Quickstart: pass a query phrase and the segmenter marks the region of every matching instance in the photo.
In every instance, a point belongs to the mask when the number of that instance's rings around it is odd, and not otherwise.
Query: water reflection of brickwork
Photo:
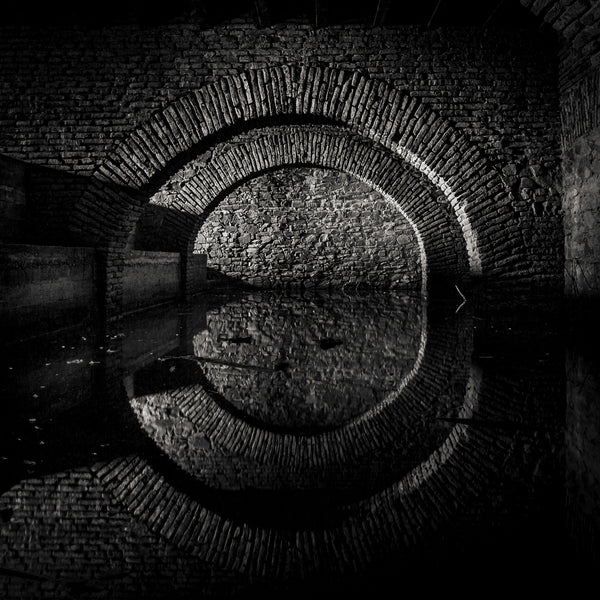
[[[41,470],[35,465],[0,496],[0,576],[0,593],[14,599],[88,597],[125,598],[216,597],[267,592],[280,596],[299,589],[317,593],[325,584],[346,591],[379,583],[395,583],[446,567],[453,572],[467,564],[476,569],[488,562],[513,569],[537,559],[550,569],[564,556],[560,553],[561,467],[561,357],[548,334],[531,319],[493,319],[470,314],[468,305],[455,314],[455,304],[405,307],[406,315],[421,315],[417,355],[395,390],[362,412],[324,428],[304,432],[271,424],[239,409],[213,391],[205,366],[194,351],[194,340],[229,303],[234,315],[242,314],[243,294],[232,298],[215,299],[206,319],[188,309],[171,315],[162,327],[150,317],[97,343],[106,349],[106,361],[89,367],[105,378],[106,399],[90,402],[88,417],[99,425],[86,455],[81,448],[72,455],[72,445],[84,443],[74,416],[61,427],[62,413],[45,408],[44,439],[57,456]],[[25,421],[37,415],[35,403],[23,415]],[[60,431],[62,446],[49,439]],[[230,344],[246,351],[251,343]]]
[[[292,388],[291,402],[284,394],[280,399],[283,412],[288,405],[287,428],[273,428],[268,413],[269,403],[262,404],[260,387],[252,386],[241,377],[232,379],[236,384],[257,395],[253,400],[263,411],[251,413],[265,418],[249,420],[248,412],[232,410],[232,404],[219,402],[220,395],[211,393],[212,380],[203,378],[207,364],[190,365],[188,359],[163,361],[165,388],[161,393],[140,395],[132,399],[132,406],[142,427],[160,448],[188,473],[218,489],[242,489],[249,486],[263,489],[312,488],[362,491],[381,487],[428,456],[448,435],[452,425],[436,419],[456,416],[463,404],[471,350],[470,328],[458,326],[464,319],[457,318],[428,330],[421,300],[386,295],[378,310],[374,298],[330,299],[338,308],[332,314],[321,310],[318,317],[307,317],[315,306],[303,298],[275,296],[273,304],[267,303],[268,296],[262,296],[263,308],[256,309],[256,295],[251,294],[223,308],[223,322],[220,312],[207,316],[208,330],[195,336],[195,351],[216,349],[208,343],[236,327],[229,316],[234,315],[247,334],[246,306],[254,307],[262,319],[249,323],[263,331],[269,344],[250,349],[244,344],[244,356],[229,357],[230,362],[271,361],[273,344],[278,344],[281,330],[288,332],[286,349],[291,357],[307,358],[306,346],[313,355],[319,326],[337,314],[341,332],[364,331],[342,354],[320,357],[303,366],[297,384],[300,388],[307,377],[327,381],[329,367],[333,380],[341,369],[355,364],[356,376],[361,375],[361,366],[369,377],[368,382],[382,392],[378,400],[358,404],[361,410],[350,413],[342,404],[337,414],[351,418],[329,423],[335,427],[295,430],[294,425],[305,425],[306,419],[299,421]],[[137,380],[142,390],[151,372],[146,369]],[[300,315],[309,326],[304,333],[294,322]],[[399,340],[398,363],[394,360],[393,336]],[[394,384],[382,378],[395,368],[396,373]],[[354,397],[350,386],[344,390],[349,401]],[[195,371],[200,383],[189,383]],[[233,344],[215,344],[227,351]],[[377,359],[370,371],[369,356]],[[270,315],[271,323],[266,323],[265,315]]]
[[[188,554],[156,536],[132,514],[121,508],[88,468],[81,468],[42,478],[27,479],[0,498],[0,550],[2,554],[2,566],[9,569],[4,573],[0,572],[0,596],[11,600],[40,599],[107,598],[113,600],[121,598],[180,598],[195,589],[202,590],[207,580],[215,582],[228,578],[227,591],[234,590],[237,586],[231,576]],[[212,588],[217,596],[220,588],[217,582]]]
[[[420,299],[391,293],[365,296],[322,295],[286,296],[265,293],[248,295],[208,313],[207,329],[194,336],[194,351],[213,389],[240,410],[266,424],[297,429],[325,428],[341,424],[373,407],[398,386],[414,365],[421,343],[422,303]]]

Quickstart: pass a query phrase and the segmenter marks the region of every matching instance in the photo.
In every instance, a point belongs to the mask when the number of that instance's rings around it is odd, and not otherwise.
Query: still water
[[[362,294],[241,292],[206,296],[193,305],[161,308],[129,317],[108,328],[86,328],[9,344],[2,368],[2,414],[0,452],[0,593],[9,598],[143,598],[284,597],[357,592],[364,594],[411,584],[449,589],[482,576],[496,578],[496,585],[525,576],[537,586],[557,584],[574,566],[596,558],[584,541],[593,538],[597,474],[597,380],[584,356],[566,345],[562,315],[554,302],[503,307],[498,301],[436,300],[390,292]]]

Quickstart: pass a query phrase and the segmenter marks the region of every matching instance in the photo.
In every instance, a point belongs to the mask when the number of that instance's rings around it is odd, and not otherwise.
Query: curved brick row
[[[579,0],[575,2],[571,0],[520,0],[521,4],[550,26],[562,36],[563,40],[579,49],[584,49],[586,45],[599,51],[599,49],[591,43],[598,35],[597,25],[600,20],[600,5],[594,0]]]
[[[202,155],[171,178],[150,200],[153,205],[168,207],[175,214],[195,214],[199,216],[196,229],[191,235],[188,229],[182,229],[181,236],[189,235],[190,251],[205,217],[228,193],[242,182],[273,169],[302,164],[317,165],[346,172],[367,183],[395,205],[413,227],[418,243],[424,277],[463,277],[468,273],[467,252],[463,236],[449,205],[427,179],[388,152],[365,140],[335,128],[317,127],[281,127],[256,130],[253,134],[234,138],[230,142],[215,147],[208,156]]]
[[[437,327],[422,337],[417,361],[398,387],[379,403],[362,414],[334,429],[307,435],[276,432],[234,414],[218,404],[198,384],[162,392],[157,407],[166,401],[169,410],[176,409],[186,424],[185,437],[201,438],[205,449],[200,462],[213,460],[226,465],[230,458],[254,463],[254,470],[265,471],[265,481],[241,482],[246,485],[286,485],[301,480],[305,486],[336,481],[343,487],[351,472],[361,466],[367,471],[378,472],[382,452],[388,456],[386,470],[397,458],[419,455],[434,444],[439,435],[444,436],[448,427],[440,421],[435,432],[432,425],[438,415],[455,416],[461,400],[448,393],[448,388],[464,389],[465,381],[464,367],[471,354],[470,336],[455,326],[449,328]],[[146,422],[143,415],[146,402],[153,407],[153,398],[132,398],[132,407],[144,432],[169,456],[177,446],[175,428],[165,439]],[[198,477],[188,456],[176,460],[180,467]],[[421,332],[428,331],[426,321]],[[223,469],[222,464],[215,472]]]
[[[73,227],[83,235],[96,238],[98,245],[125,244],[139,215],[139,206],[124,191],[149,195],[158,177],[192,158],[203,144],[210,144],[212,134],[232,132],[237,127],[251,128],[255,124],[272,119],[285,120],[304,116],[317,117],[343,125],[353,132],[368,138],[389,149],[422,173],[442,192],[455,213],[467,244],[470,272],[474,274],[486,273],[494,267],[496,252],[505,248],[520,259],[523,268],[527,267],[527,253],[521,236],[515,235],[491,239],[481,234],[490,224],[499,227],[512,224],[516,217],[510,206],[510,197],[499,176],[487,163],[483,155],[460,134],[415,98],[404,95],[384,82],[370,79],[361,74],[327,67],[279,66],[268,69],[259,69],[223,78],[177,100],[159,112],[119,144],[110,158],[99,167],[74,216]],[[380,171],[380,165],[370,164],[370,174]],[[106,192],[115,186],[120,192]]]
[[[408,550],[449,519],[458,507],[472,499],[487,486],[494,467],[495,454],[503,450],[496,448],[491,453],[486,439],[459,423],[452,429],[444,442],[424,461],[387,489],[368,498],[345,506],[347,516],[339,523],[320,529],[286,529],[266,528],[241,522],[235,522],[204,507],[198,502],[173,488],[143,458],[131,457],[95,466],[96,475],[126,509],[147,524],[154,532],[214,565],[254,576],[285,577],[300,577],[317,572],[341,573],[366,567],[392,551]],[[469,419],[476,410],[481,381],[479,372],[472,369],[463,407],[457,417]]]
[[[586,77],[597,73],[600,62],[600,30],[598,26],[600,19],[600,4],[595,0],[520,0],[523,5],[558,33],[562,46],[560,53],[559,74],[558,81],[561,91],[576,95],[575,102],[571,99],[573,107],[580,108],[585,103],[580,101],[585,90],[572,89],[577,84],[586,86]],[[572,138],[569,123],[565,119],[563,106],[562,124],[564,141],[565,136]],[[585,108],[591,113],[596,113],[594,103],[589,103]],[[577,105],[577,99],[581,104]]]

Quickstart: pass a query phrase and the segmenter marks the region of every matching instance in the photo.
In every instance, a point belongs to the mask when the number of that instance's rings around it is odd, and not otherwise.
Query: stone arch
[[[420,463],[380,491],[346,505],[342,519],[324,528],[303,528],[287,531],[233,518],[179,489],[148,460],[135,455],[95,466],[97,476],[119,503],[157,533],[189,552],[216,565],[253,576],[286,577],[291,573],[343,572],[358,565],[362,568],[381,558],[387,552],[402,549],[409,552],[412,546],[448,522],[456,508],[472,500],[488,485],[489,463],[495,461],[495,452],[490,453],[489,440],[460,421],[471,418],[477,413],[483,376],[475,365],[465,365],[465,385],[462,405],[457,415],[458,423],[448,429],[448,434],[439,446]],[[419,372],[429,383],[417,386],[415,399],[425,399],[437,385],[444,385],[446,378],[435,370],[425,368]],[[376,411],[357,422],[367,438],[375,439],[387,425]],[[234,435],[232,442],[236,455],[248,456],[253,441],[262,447],[261,440],[247,439]],[[285,468],[295,470],[299,466],[298,457],[279,449]],[[342,458],[328,455],[339,448],[336,444],[325,444],[323,459],[338,461]],[[452,348],[457,346],[453,333],[449,330],[441,336]],[[435,364],[436,349],[431,346],[424,362]],[[254,459],[271,462],[273,453],[258,453]],[[124,474],[135,485],[123,487]],[[471,340],[467,335],[458,346],[470,345]],[[315,445],[308,440],[299,440],[312,450]],[[322,469],[322,461],[316,460],[313,467]],[[463,354],[468,364],[470,355],[468,351]],[[259,555],[264,559],[259,562],[251,558]],[[343,445],[351,453],[351,442]],[[350,439],[363,439],[362,435]]]
[[[210,146],[217,136],[259,123],[290,120],[315,119],[344,126],[347,130],[367,138],[396,154],[427,177],[443,194],[454,210],[467,246],[470,274],[479,275],[503,269],[507,262],[496,264],[495,255],[515,255],[522,263],[528,259],[520,236],[480,236],[488,224],[500,229],[516,217],[510,209],[509,195],[499,175],[487,162],[483,154],[447,122],[440,118],[416,98],[404,94],[384,81],[369,78],[363,74],[329,67],[288,65],[248,71],[222,78],[178,99],[157,113],[118,144],[109,159],[99,166],[73,217],[72,226],[78,234],[92,239],[111,254],[125,245],[133,225],[159,174],[173,169],[179,158],[194,155],[203,144]],[[116,261],[109,258],[107,262],[107,300],[118,303],[119,291],[112,292],[109,283],[119,277],[110,271]]]
[[[196,235],[208,213],[233,189],[248,180],[270,170],[302,165],[318,166],[345,172],[370,185],[397,208],[412,227],[418,244],[424,282],[428,272],[434,276],[460,278],[468,275],[468,262],[467,251],[460,228],[442,195],[424,176],[396,156],[363,138],[345,133],[338,128],[285,126],[256,130],[251,137],[236,138],[212,149],[208,158],[201,156],[197,162],[192,162],[165,184],[151,200],[153,205],[174,208],[171,225],[166,235],[170,237],[180,235],[184,238],[180,244],[188,244],[187,252],[191,253]],[[189,219],[190,213],[198,216],[197,220]]]
[[[243,456],[274,468],[282,468],[294,475],[304,469],[341,469],[362,461],[364,457],[404,438],[409,445],[418,423],[433,401],[437,401],[448,380],[460,369],[443,363],[443,357],[451,350],[466,360],[472,351],[470,334],[450,328],[429,331],[427,302],[421,297],[418,301],[416,316],[420,321],[418,341],[415,345],[415,359],[401,380],[375,405],[334,428],[299,434],[295,431],[274,430],[261,423],[248,420],[215,401],[214,396],[201,384],[194,383],[181,387],[163,390],[155,394],[161,398],[171,397],[191,422],[200,416],[202,433],[215,442],[219,447],[235,456]],[[163,361],[170,366],[177,363],[178,356]],[[199,356],[198,347],[201,342],[197,337],[194,341],[195,354]],[[420,368],[424,365],[441,365],[434,370]],[[144,426],[140,414],[136,413],[140,428]],[[142,407],[145,401],[137,398],[137,405]],[[130,404],[136,399],[130,395]]]

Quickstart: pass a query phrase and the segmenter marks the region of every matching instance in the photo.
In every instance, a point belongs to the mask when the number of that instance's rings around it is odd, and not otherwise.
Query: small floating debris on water
[[[319,344],[320,348],[325,350],[333,348],[343,344],[343,341],[338,339],[332,338],[327,337],[319,340]]]
[[[252,343],[252,337],[250,336],[237,336],[231,337],[219,336],[217,341],[224,341],[237,344],[248,343]]]
[[[273,367],[273,370],[278,371],[284,371],[290,368],[291,364],[287,361],[280,361],[276,363],[275,363]]]

